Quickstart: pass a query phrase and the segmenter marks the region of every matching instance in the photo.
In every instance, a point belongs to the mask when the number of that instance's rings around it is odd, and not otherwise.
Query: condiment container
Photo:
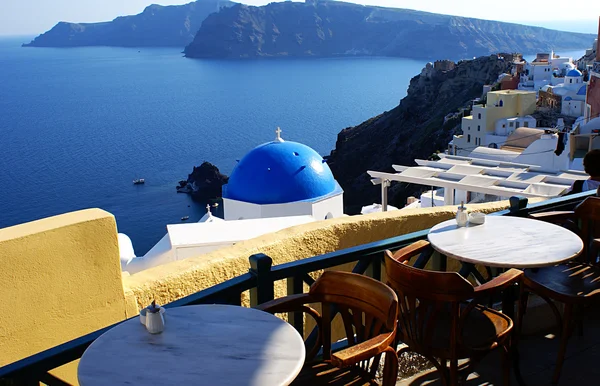
[[[461,205],[458,208],[456,216],[456,220],[457,224],[459,227],[463,227],[467,225],[468,221],[468,213],[463,201],[461,201]]]
[[[145,325],[148,331],[152,334],[156,334],[160,333],[164,331],[165,324],[163,315],[165,311],[163,307],[157,306],[154,300],[151,305],[145,309]]]

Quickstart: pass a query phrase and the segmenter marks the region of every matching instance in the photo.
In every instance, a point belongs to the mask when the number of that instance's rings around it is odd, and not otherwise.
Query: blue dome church
[[[283,140],[280,135],[281,131],[278,127],[275,140],[258,146],[245,155],[239,162],[231,174],[228,184],[223,187],[223,195],[225,220],[310,215],[317,220],[343,216],[343,191],[335,179],[325,160],[313,149],[300,143]]]

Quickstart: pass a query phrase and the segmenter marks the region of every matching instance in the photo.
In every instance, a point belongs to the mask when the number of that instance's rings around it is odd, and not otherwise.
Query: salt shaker
[[[467,225],[468,220],[468,216],[467,209],[464,205],[464,201],[461,201],[461,205],[458,208],[456,216],[456,220],[457,224],[459,227],[463,227]]]

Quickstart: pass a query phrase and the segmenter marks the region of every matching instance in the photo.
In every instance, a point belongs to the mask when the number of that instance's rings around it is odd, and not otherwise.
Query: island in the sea
[[[203,23],[193,42],[185,48],[185,56],[194,58],[312,57],[353,56],[380,56],[436,59],[441,58],[467,58],[499,52],[548,52],[555,50],[586,48],[594,41],[595,35],[558,31],[509,23],[429,13],[405,9],[367,6],[337,1],[310,1],[305,3],[295,2],[271,3],[265,6],[257,7],[238,4],[209,15]]]
[[[596,37],[591,34],[565,32],[516,24],[429,13],[405,9],[368,6],[338,1],[279,2],[257,7],[238,4],[225,0],[199,0],[188,4],[177,6],[151,5],[138,15],[117,18],[110,22],[94,23],[72,23],[62,22],[24,46],[39,47],[112,46],[130,47],[171,46],[184,48],[185,56],[192,58],[322,57],[343,56],[378,56],[424,58],[468,58],[498,52],[545,52],[560,50],[587,48]]]
[[[81,23],[59,22],[50,30],[40,35],[29,43],[22,45],[26,47],[61,47],[94,46],[141,47],[163,47],[173,46],[182,48],[191,42],[204,19],[211,13],[217,12],[222,8],[235,4],[227,0],[199,0],[187,4],[175,6],[163,6],[154,4],[146,7],[142,13],[130,16],[118,17],[112,21],[95,23]]]

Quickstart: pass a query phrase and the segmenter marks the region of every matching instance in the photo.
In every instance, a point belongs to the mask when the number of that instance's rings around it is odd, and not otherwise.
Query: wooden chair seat
[[[534,290],[544,290],[551,292],[550,297],[560,301],[579,302],[583,302],[585,299],[595,295],[600,295],[600,267],[582,262],[573,261],[566,263],[550,267],[546,267],[537,269],[529,269],[525,270],[524,279],[527,286]]]
[[[581,237],[583,244],[583,249],[578,257],[570,262],[550,267],[525,270],[523,281],[525,289],[523,298],[520,303],[520,318],[524,315],[527,302],[527,292],[532,291],[544,299],[550,306],[556,317],[561,334],[555,369],[552,380],[553,383],[558,383],[566,353],[568,340],[576,323],[581,321],[581,313],[587,304],[597,301],[596,297],[600,292],[600,267],[597,260],[599,243],[596,238],[600,232],[600,197],[588,197],[572,211],[551,212],[530,214],[531,218],[553,223],[570,229]],[[562,315],[554,301],[560,302],[564,304]]]
[[[394,344],[396,338],[398,299],[394,291],[383,283],[374,279],[353,273],[326,271],[311,286],[308,293],[291,295],[261,304],[256,308],[275,314],[294,312],[300,312],[313,319],[316,325],[305,341],[307,354],[303,368],[292,384],[297,385],[376,385],[375,379],[381,380],[381,386],[395,386],[398,373],[398,359]],[[336,316],[340,317],[346,338],[346,345],[333,353],[331,344],[340,340],[339,336],[332,336],[332,322]],[[315,309],[313,305],[320,305],[322,314]]]
[[[353,366],[344,368],[339,368],[327,361],[319,361],[306,364],[291,385],[292,386],[308,385],[309,386],[332,385],[341,385],[363,386],[379,385],[372,378],[370,374],[366,371],[357,366]]]
[[[397,339],[406,345],[397,353],[415,352],[427,358],[438,369],[444,386],[456,386],[466,379],[480,360],[488,353],[498,348],[502,351],[504,381],[506,386],[509,381],[510,364],[508,360],[513,322],[508,316],[481,305],[481,301],[490,299],[496,294],[513,286],[520,281],[523,272],[512,269],[486,283],[476,287],[456,272],[437,272],[419,269],[409,265],[411,258],[428,251],[430,246],[427,241],[422,240],[399,250],[394,254],[385,250],[385,262],[387,283],[398,294],[399,304]],[[468,359],[465,365],[458,363],[462,359]]]
[[[489,350],[490,345],[502,339],[512,328],[512,322],[510,318],[495,310],[482,306],[478,305],[468,314],[464,321],[461,330],[461,344],[458,350],[459,359],[470,358],[474,352],[481,350]],[[450,334],[451,330],[447,327],[451,322],[452,315],[449,308],[447,312],[440,313],[437,317],[437,323],[433,332],[431,345],[434,356],[445,357],[449,355],[448,348],[450,345]],[[466,308],[466,304],[461,307],[461,313]]]

